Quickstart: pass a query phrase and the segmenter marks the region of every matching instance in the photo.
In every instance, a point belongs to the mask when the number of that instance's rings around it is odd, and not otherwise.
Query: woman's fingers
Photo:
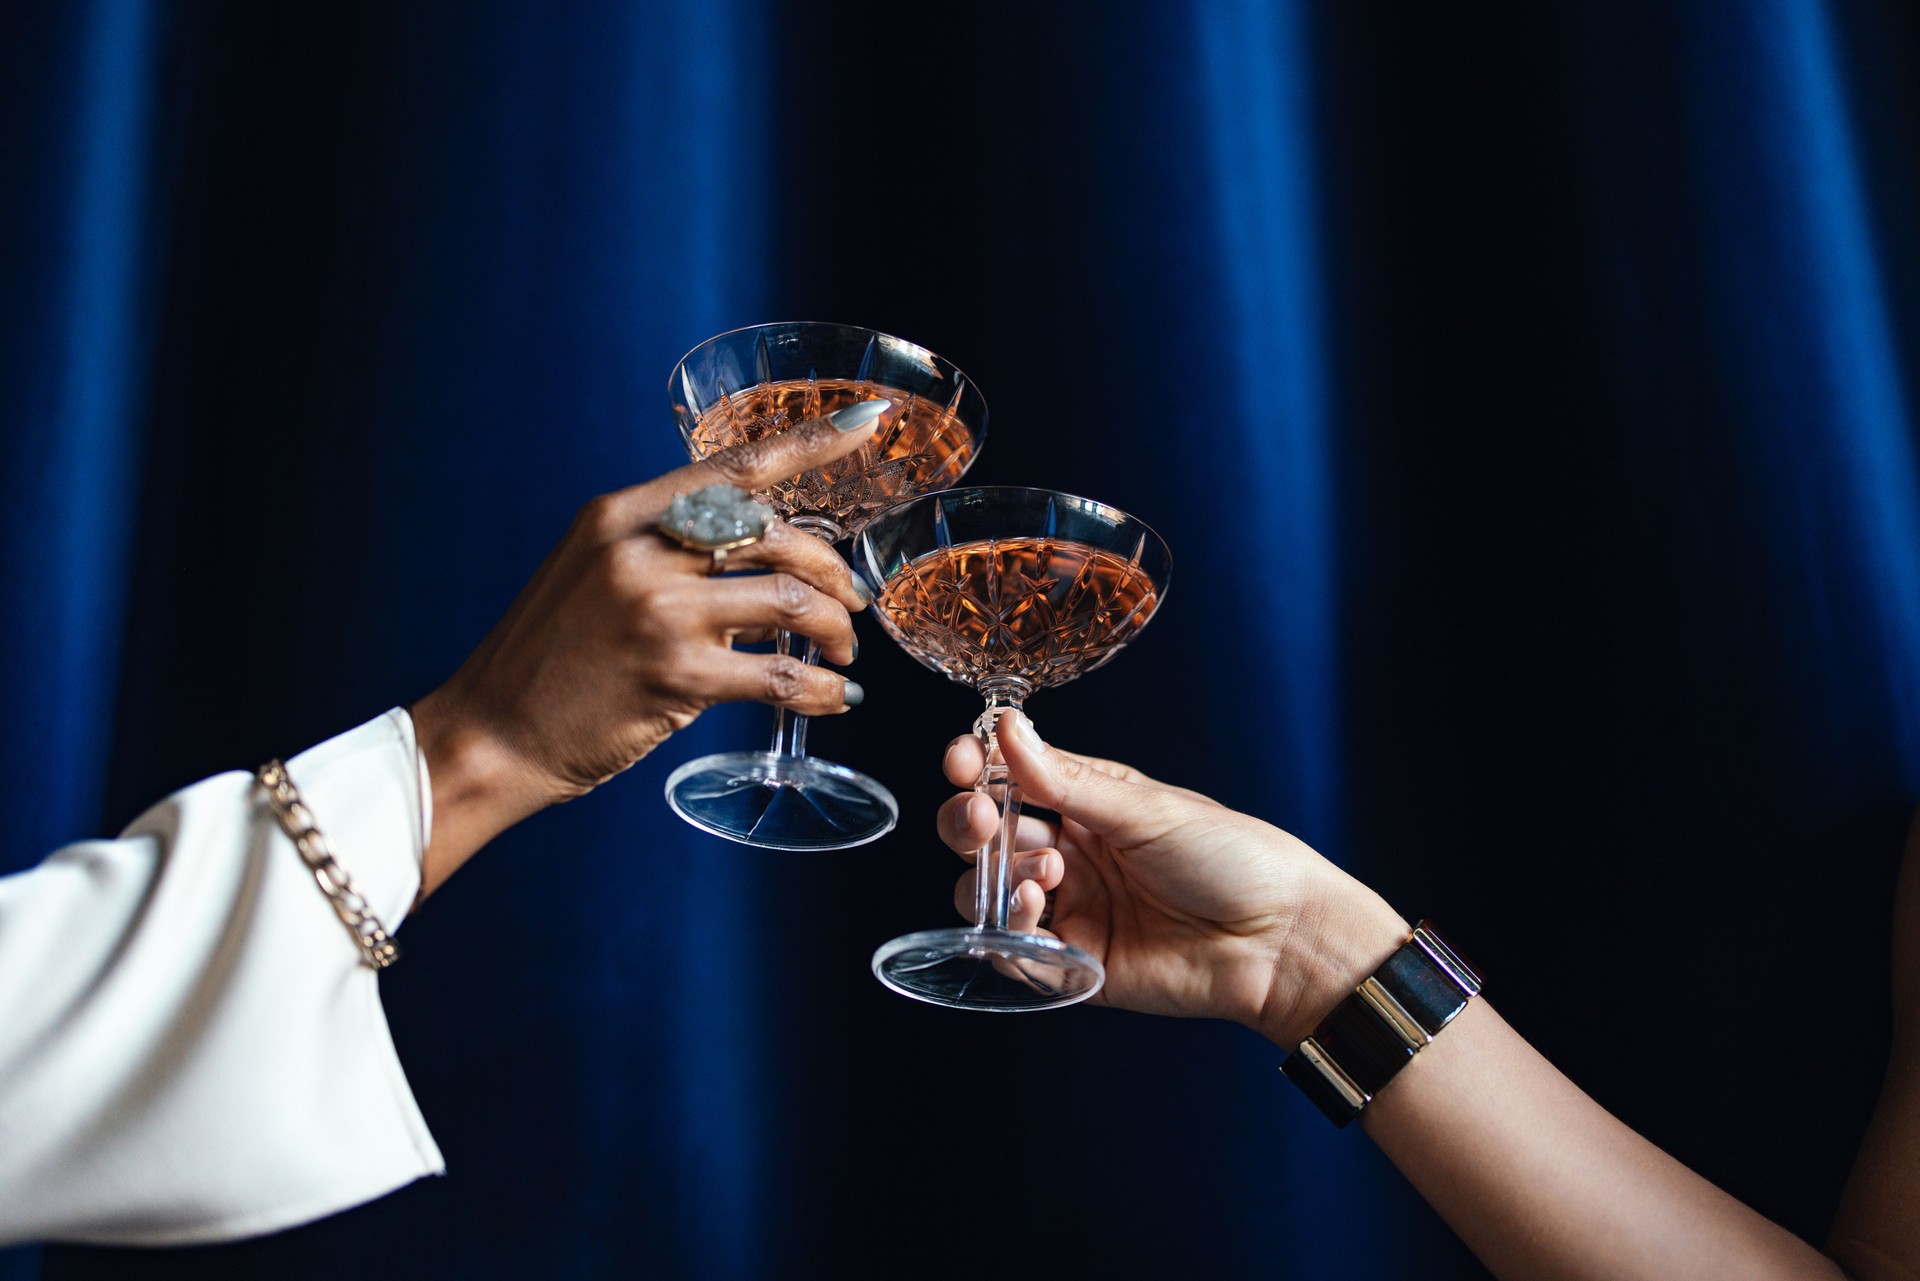
[[[985,745],[980,738],[970,734],[958,737],[950,743],[943,759],[943,771],[948,780],[956,786],[970,787],[978,780],[986,762]]]
[[[892,401],[876,398],[750,441],[741,442],[713,452],[701,460],[650,482],[650,486],[661,493],[661,508],[674,492],[685,492],[716,483],[727,483],[749,491],[758,491],[849,454],[873,437],[880,423],[899,408]]]
[[[728,701],[759,701],[813,716],[836,714],[864,700],[864,688],[836,673],[802,663],[795,658],[777,655],[756,655],[728,649],[703,648],[700,661],[682,676],[681,691],[704,707]]]
[[[1011,774],[1035,803],[1054,810],[1122,848],[1135,847],[1165,834],[1198,804],[1175,789],[1148,781],[1134,781],[1102,771],[1093,761],[1047,747],[1022,713],[1013,711],[1000,719],[997,736]]]
[[[844,409],[836,415],[812,419],[781,431],[719,450],[705,458],[650,481],[594,499],[581,514],[591,533],[604,543],[628,535],[650,525],[675,493],[689,493],[716,483],[728,483],[753,492],[838,459],[870,440],[886,412],[875,418],[870,411],[851,413]],[[843,432],[833,418],[856,425]]]
[[[1015,876],[1018,880],[1038,885],[1043,893],[1053,891],[1061,885],[1065,872],[1065,859],[1059,850],[1045,848],[1022,853],[1015,858],[1014,869]]]
[[[845,560],[825,541],[781,521],[771,524],[759,541],[730,552],[729,569],[768,569],[786,573],[833,598],[849,611],[857,611],[866,607],[870,599],[863,585],[857,581]]]
[[[999,825],[998,810],[991,800],[981,793],[969,791],[950,798],[938,810],[936,822],[940,839],[963,858],[972,861],[980,848],[996,835]],[[1016,828],[1015,847],[1017,851],[1048,848],[1058,844],[1058,826],[1036,816],[1022,815]]]
[[[774,627],[805,635],[820,645],[824,657],[840,666],[852,662],[854,635],[851,618],[843,604],[788,573],[775,573],[761,576],[719,579],[708,585],[703,600],[709,623],[728,636]]]
[[[1064,876],[1065,862],[1059,851],[1049,849],[1033,851],[1015,858],[1013,872],[1015,901],[1010,900],[1010,912],[1027,910],[1031,918],[1025,928],[1031,929],[1044,909],[1045,894],[1059,887]],[[977,884],[977,869],[970,868],[957,879],[954,894],[954,904],[961,917],[972,919],[975,913],[975,888]]]
[[[1033,933],[1039,930],[1041,918],[1046,910],[1046,895],[1037,882],[1029,881],[1017,885],[1009,902],[1008,928],[1015,933]]]
[[[732,550],[726,562],[730,578],[736,570],[771,570],[787,574],[832,597],[850,612],[865,608],[871,602],[864,586],[857,581],[848,565],[827,542],[778,519],[768,525],[760,540]],[[665,545],[685,573],[705,576],[711,564],[711,554],[697,549],[684,549],[670,542]],[[638,536],[653,539],[656,535],[647,531]]]
[[[952,797],[940,807],[936,817],[936,826],[941,840],[951,848],[969,858],[996,832],[999,822],[997,808],[987,796],[978,792],[967,792]]]
[[[985,760],[985,747],[981,739],[973,735],[963,735],[953,740],[948,747],[942,766],[949,780],[959,786],[970,785],[979,775]],[[1051,749],[1058,755],[1071,758],[1091,769],[1121,780],[1161,788],[1171,787],[1122,762]]]

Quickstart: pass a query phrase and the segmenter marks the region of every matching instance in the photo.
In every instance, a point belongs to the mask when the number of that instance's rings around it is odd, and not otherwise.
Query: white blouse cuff
[[[154,1245],[222,1240],[279,1230],[362,1203],[445,1167],[405,1079],[381,1008],[379,982],[246,773],[234,771],[193,785],[148,810],[117,839],[68,845],[34,870],[0,880],[0,1031],[0,1242],[32,1239]],[[399,708],[292,758],[287,768],[341,862],[390,930],[398,927],[419,888],[430,792],[408,714]]]

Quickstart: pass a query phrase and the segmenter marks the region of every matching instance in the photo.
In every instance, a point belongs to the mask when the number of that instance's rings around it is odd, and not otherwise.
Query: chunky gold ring
[[[691,493],[675,493],[661,517],[658,532],[689,550],[709,552],[708,576],[724,573],[730,551],[760,541],[777,516],[769,505],[755,500],[747,491],[731,484],[717,483]]]

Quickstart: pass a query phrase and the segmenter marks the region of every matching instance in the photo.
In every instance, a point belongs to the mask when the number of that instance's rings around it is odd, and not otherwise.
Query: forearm
[[[1501,1278],[1675,1281],[1680,1278],[1836,1278],[1845,1275],[1831,1260],[1682,1166],[1597,1105],[1524,1040],[1483,1000],[1475,1000],[1378,1095],[1361,1116],[1366,1132],[1490,1269]]]
[[[1894,1056],[1824,1254],[1696,1175],[1597,1105],[1520,1036],[1483,999],[1475,999],[1381,1089],[1360,1115],[1364,1130],[1498,1277],[1546,1281],[1702,1278],[1857,1278],[1861,1281],[1920,1281],[1920,956],[1920,822],[1917,816],[1895,901]],[[1407,937],[1408,925],[1368,888],[1331,867],[1321,867],[1301,918],[1312,926],[1281,949],[1288,1001],[1272,1002],[1256,1027],[1288,1052]]]
[[[1886,1091],[1837,1222],[1829,1258],[1689,1171],[1597,1106],[1476,997],[1380,1087],[1362,1113],[1362,1127],[1496,1275],[1518,1281],[1833,1278],[1920,1281],[1920,1217],[1914,1214],[1920,1147],[1920,824],[1917,819],[1900,897],[1895,966],[1896,1052]],[[1238,1018],[1290,1053],[1408,941],[1411,927],[1380,896],[1283,831],[1114,764],[1050,749],[1017,717],[1002,722],[1000,746],[1027,794],[1062,819],[1025,835],[1025,849],[1056,843],[1070,862],[1055,902],[1054,925],[1068,943],[1084,939],[1107,956],[1106,1002],[1140,1011]],[[976,823],[969,798],[957,797],[943,809],[943,836],[958,853],[973,849],[993,831]],[[1393,1033],[1369,1055],[1366,1030],[1331,1033],[1331,1046],[1356,1045],[1355,1064],[1392,1061]],[[949,749],[945,769],[958,785],[978,769],[984,748],[966,738]],[[1453,1003],[1415,998],[1425,1028]]]
[[[433,892],[478,850],[507,829],[553,802],[550,793],[495,737],[482,731],[464,711],[450,685],[425,697],[410,708],[420,752],[426,765],[432,800],[431,830],[422,865],[422,897]]]
[[[1386,1085],[1360,1115],[1365,1131],[1496,1275],[1529,1281],[1721,1278],[1766,1279],[1843,1276],[1835,1263],[1680,1165],[1597,1105],[1524,1040],[1482,999],[1475,999]],[[1303,936],[1286,947],[1291,1003],[1271,1006],[1259,1029],[1288,1052],[1407,939],[1410,926],[1369,888],[1342,873],[1325,868]]]

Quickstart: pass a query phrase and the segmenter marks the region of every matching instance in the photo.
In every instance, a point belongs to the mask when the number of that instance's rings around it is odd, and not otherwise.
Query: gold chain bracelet
[[[259,767],[255,775],[270,804],[281,827],[292,842],[357,945],[366,964],[375,969],[389,968],[399,959],[400,951],[363,895],[355,887],[351,877],[335,858],[330,843],[318,828],[281,761],[276,758]]]

